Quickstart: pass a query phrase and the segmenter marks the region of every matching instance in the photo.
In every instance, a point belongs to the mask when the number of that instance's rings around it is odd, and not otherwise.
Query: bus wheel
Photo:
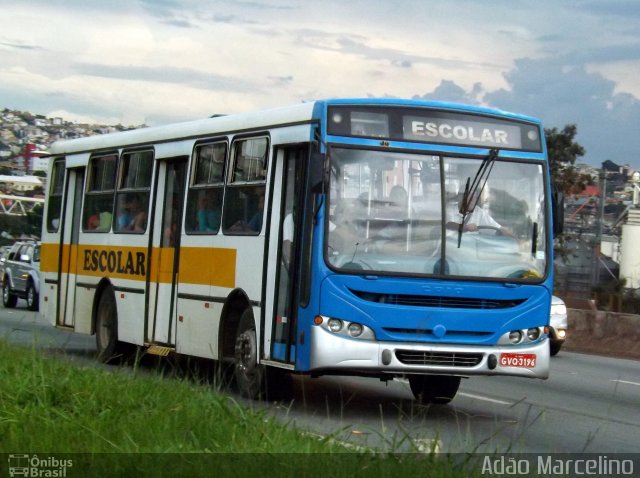
[[[96,342],[98,354],[98,361],[105,363],[109,362],[114,356],[116,352],[118,344],[117,335],[117,312],[114,294],[111,289],[105,289],[101,295],[97,309],[96,324]]]
[[[424,404],[447,404],[454,398],[458,390],[462,378],[454,376],[434,375],[409,375],[409,382],[411,390],[415,398],[420,402]]]
[[[3,282],[3,287],[2,291],[3,299],[3,305],[7,308],[12,308],[16,306],[17,300],[17,296],[11,293],[9,281],[5,279]]]
[[[29,282],[26,292],[26,298],[28,309],[32,311],[37,311],[39,307],[39,300],[38,295],[32,282]]]
[[[244,396],[248,398],[255,399],[259,398],[263,395],[265,388],[265,369],[263,365],[258,364],[258,347],[254,318],[251,309],[246,309],[242,315],[238,327],[235,341],[234,356],[234,374],[235,382],[239,392]]]

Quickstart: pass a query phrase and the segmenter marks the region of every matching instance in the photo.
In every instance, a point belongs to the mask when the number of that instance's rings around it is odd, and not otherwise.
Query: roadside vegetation
[[[268,416],[266,412],[250,410],[215,389],[215,385],[188,378],[165,378],[162,373],[136,373],[136,367],[102,369],[55,357],[46,357],[40,350],[15,347],[0,339],[0,452],[16,454],[37,454],[40,459],[50,456],[71,458],[74,464],[66,476],[392,476],[403,475],[445,477],[468,476],[468,471],[435,454],[397,454],[350,448],[331,437],[317,437],[292,429]]]

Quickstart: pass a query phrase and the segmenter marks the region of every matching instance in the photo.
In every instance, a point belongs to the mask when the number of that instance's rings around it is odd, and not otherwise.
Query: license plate
[[[502,353],[500,356],[500,365],[503,367],[532,368],[536,367],[536,360],[537,356],[534,354],[506,353]]]

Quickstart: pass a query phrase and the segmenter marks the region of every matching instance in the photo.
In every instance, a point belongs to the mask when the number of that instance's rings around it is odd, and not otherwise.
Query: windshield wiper
[[[499,153],[499,149],[492,149],[487,157],[484,158],[476,173],[472,182],[469,176],[466,182],[464,194],[459,208],[459,212],[462,216],[462,220],[458,226],[458,247],[460,249],[462,233],[470,214],[474,211],[477,204],[490,175],[492,168]]]

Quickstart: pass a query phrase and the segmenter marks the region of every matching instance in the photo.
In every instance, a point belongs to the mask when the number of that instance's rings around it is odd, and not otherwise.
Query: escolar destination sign
[[[480,121],[469,121],[457,119],[435,118],[430,118],[411,116],[405,116],[403,122],[405,139],[465,145],[480,145],[490,147],[517,149],[521,149],[522,145],[521,136],[521,127],[512,125],[504,124],[484,123]]]
[[[386,107],[352,106],[341,106],[329,106],[329,116],[328,133],[341,136],[356,136],[370,138],[380,138],[403,141],[412,141],[455,145],[542,152],[542,144],[539,124],[516,119],[500,118],[483,114],[422,108],[390,106]]]

